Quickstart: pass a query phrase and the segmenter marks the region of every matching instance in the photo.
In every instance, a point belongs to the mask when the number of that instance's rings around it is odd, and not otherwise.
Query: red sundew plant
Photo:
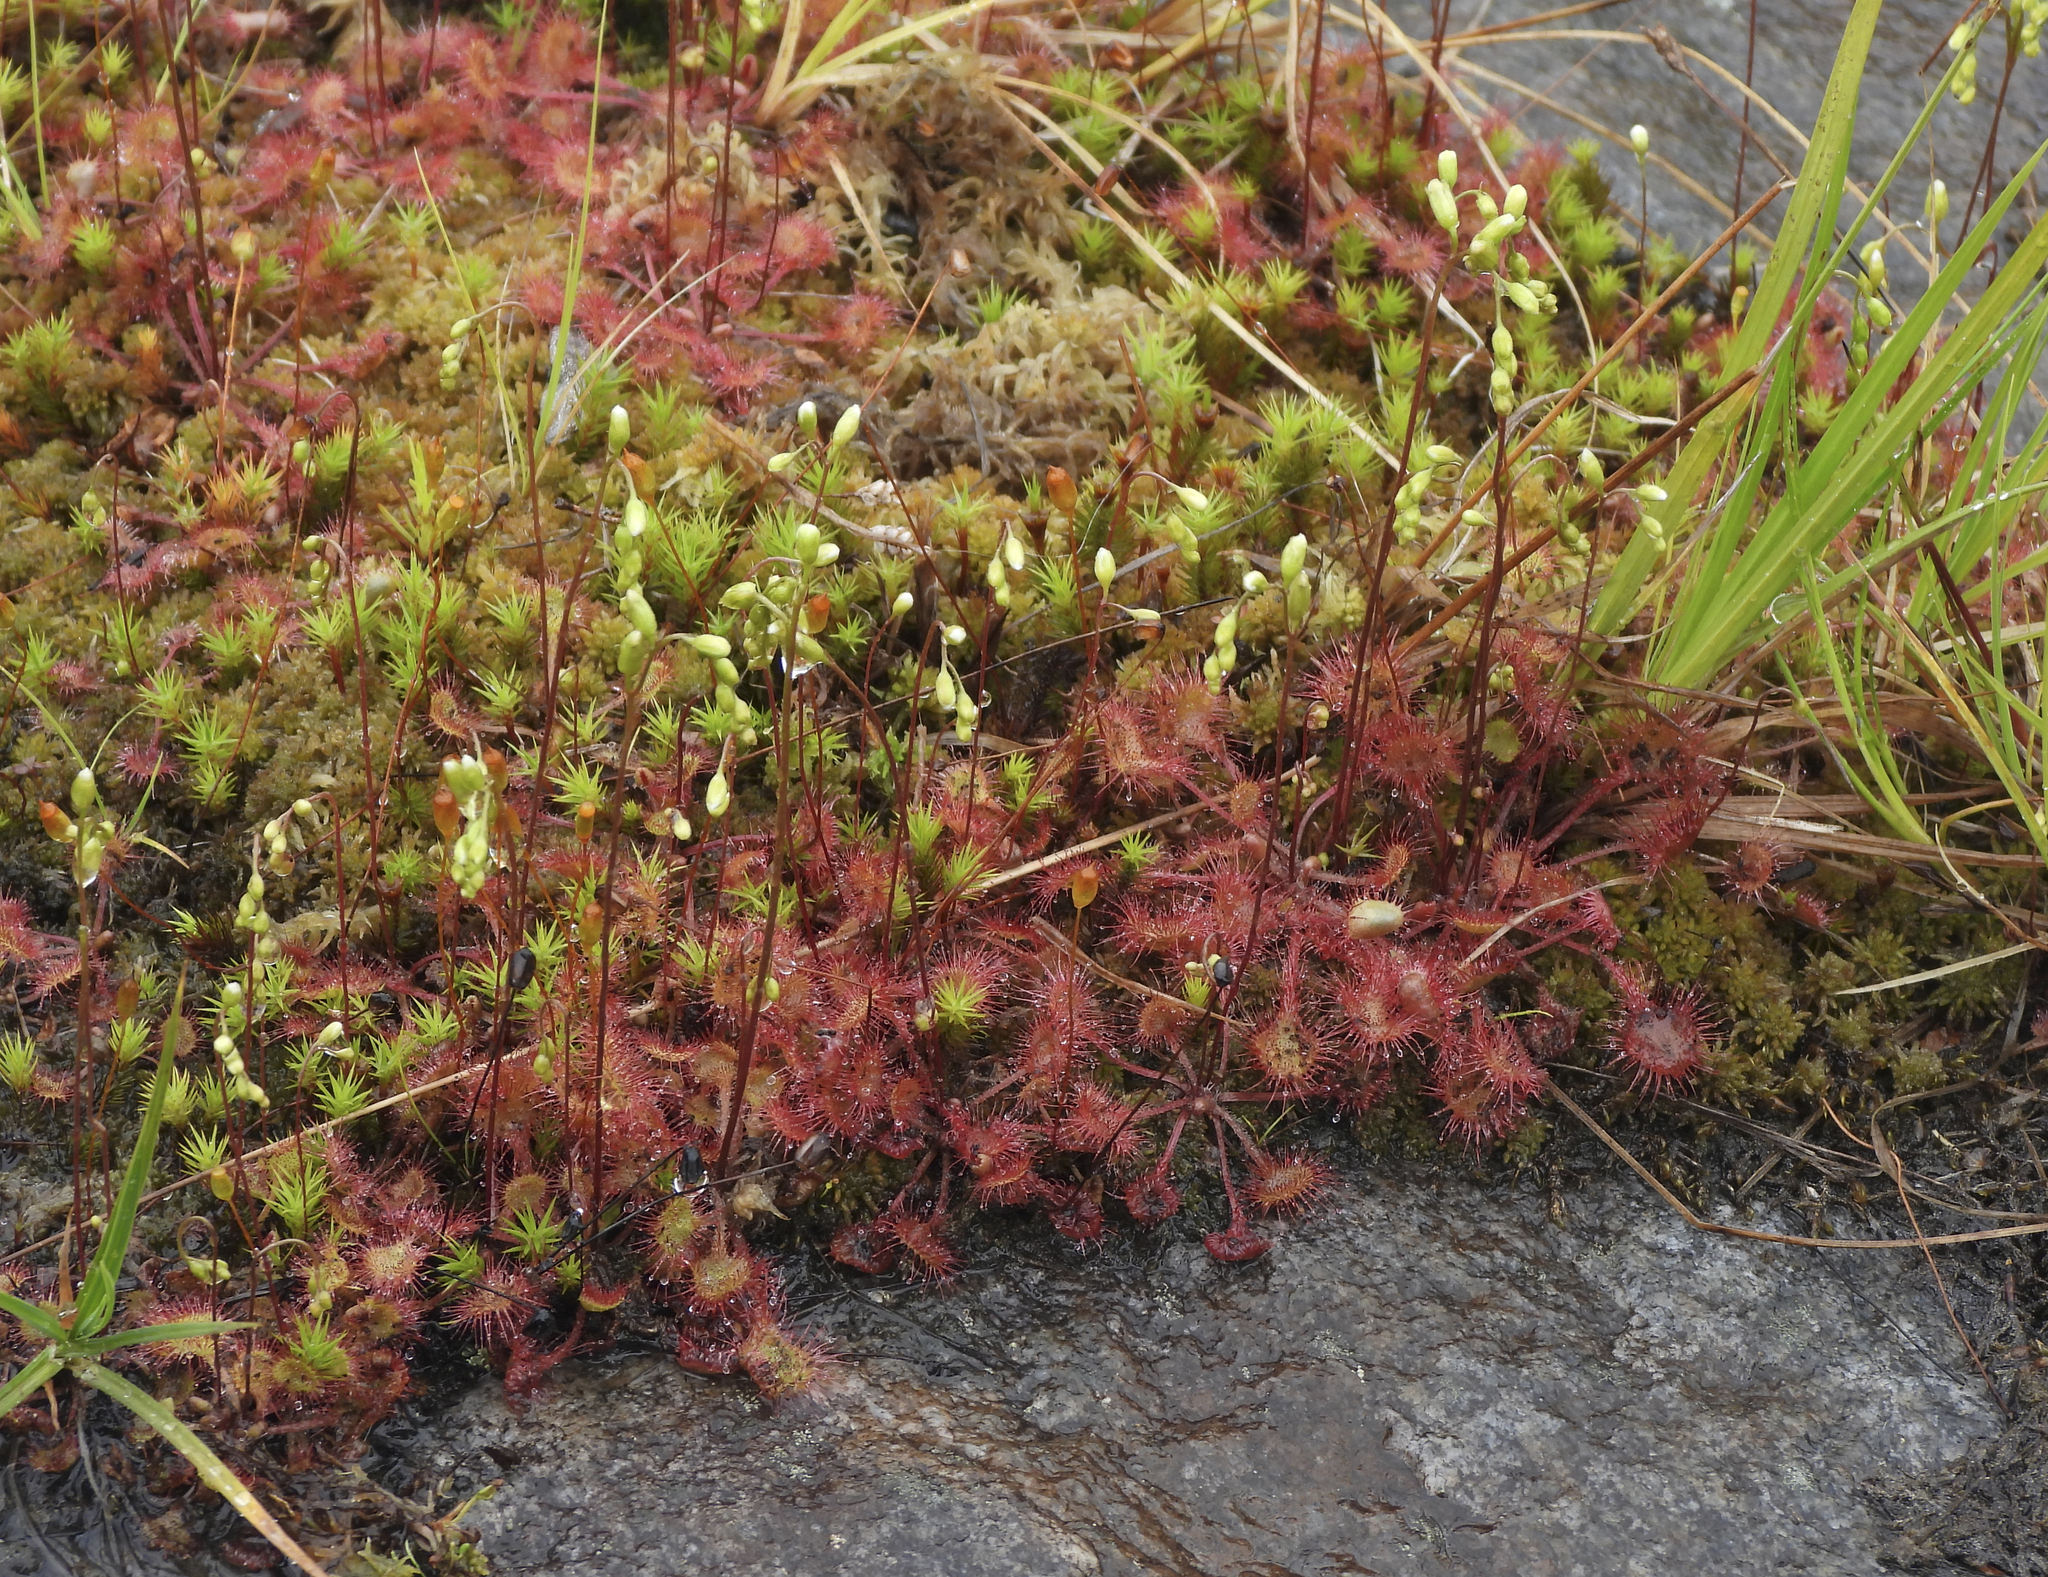
[[[1744,256],[1725,274],[1637,243],[1591,149],[1533,146],[1390,75],[1379,47],[1311,52],[1290,92],[1267,24],[1250,16],[1101,69],[1106,10],[952,23],[957,50],[856,7],[781,36],[683,11],[670,37],[619,39],[611,12],[513,6],[404,26],[376,7],[332,36],[172,8],[154,25],[7,55],[0,111],[28,79],[35,147],[0,154],[0,439],[12,525],[0,537],[7,866],[0,953],[22,1027],[0,1039],[7,1120],[70,1150],[69,1208],[0,1275],[58,1309],[147,1090],[176,1139],[146,1283],[130,1301],[134,1366],[285,1469],[351,1449],[402,1399],[415,1346],[456,1332],[523,1389],[625,1325],[659,1328],[692,1372],[743,1376],[777,1402],[829,1383],[830,1361],[787,1312],[777,1256],[808,1243],[849,1273],[944,1285],[968,1268],[973,1213],[1030,1214],[1078,1249],[1185,1217],[1219,1263],[1249,1263],[1334,1191],[1333,1125],[1527,1160],[1558,1069],[1635,1094],[1776,1084],[1801,1029],[1756,1008],[1791,945],[1825,947],[1829,908],[1775,842],[1739,844],[1710,892],[1692,854],[1747,770],[1872,784],[1905,771],[1883,725],[1785,739],[1816,673],[1843,674],[1825,606],[1808,648],[1778,643],[1794,707],[1764,702],[1734,646],[1798,600],[1748,539],[1715,557],[1748,612],[1700,611],[1693,498],[1777,511],[1797,444],[1728,465],[1729,429],[1866,433],[1908,377],[1877,254],[1848,301]],[[1979,402],[1957,401],[1911,467],[1914,533],[1964,495]],[[1871,528],[1855,505],[1814,543],[1768,512],[1805,567]],[[2011,512],[1971,555],[2038,553],[2038,519]],[[1784,316],[1789,378],[1763,379],[1759,334]],[[1741,1016],[1708,1007],[1712,982],[1741,985]]]
[[[1609,1046],[1617,1063],[1626,1069],[1633,1084],[1654,1093],[1688,1080],[1711,1065],[1718,1039],[1711,1011],[1696,990],[1684,990],[1657,997],[1635,969],[1620,964],[1611,971],[1618,1004],[1609,1032]]]

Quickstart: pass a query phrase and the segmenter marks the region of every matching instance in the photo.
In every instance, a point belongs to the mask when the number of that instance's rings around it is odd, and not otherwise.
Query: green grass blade
[[[875,11],[881,0],[855,0],[838,12],[798,68],[795,80],[800,81],[815,74],[821,66],[853,31]]]
[[[1697,537],[1680,598],[1684,599],[1694,584],[1718,584],[1725,576],[1761,490],[1774,451],[1787,452],[1783,436],[1773,445],[1771,434],[1783,434],[1796,422],[1792,407],[1797,380],[1783,376],[1773,377],[1767,398],[1739,452],[1744,463],[1736,484],[1702,544]],[[1670,639],[1668,634],[1659,640],[1660,646]]]
[[[190,1462],[203,1480],[226,1500],[270,1542],[311,1577],[328,1577],[319,1563],[290,1537],[267,1509],[205,1442],[165,1405],[118,1374],[91,1363],[78,1363],[73,1367],[80,1380],[121,1403],[166,1440]]]
[[[1843,530],[1896,472],[1904,449],[1951,400],[1966,394],[1972,380],[1965,376],[2016,334],[2011,318],[2048,260],[2048,219],[2036,225],[1963,319],[1926,363],[1912,385],[1887,411],[1882,404],[1987,246],[2042,155],[2039,151],[2015,177],[1880,355],[1823,438],[1806,457],[1738,560],[1710,585],[1696,583],[1664,647],[1653,655],[1644,675],[1653,682],[1691,688],[1703,682],[1747,639],[1768,604],[1793,582],[1803,564]]]
[[[31,242],[42,238],[41,218],[34,199],[30,196],[6,149],[0,146],[0,213],[12,221]]]
[[[1948,494],[1950,504],[1979,489],[1993,487],[2007,467],[2005,463],[2013,423],[2018,414],[2028,380],[2038,359],[2044,317],[2048,317],[2048,301],[2035,308],[2026,334],[2016,346],[2004,372],[1986,404],[1984,415],[1956,469]],[[2034,437],[2038,439],[2041,429],[2037,427]]]
[[[831,62],[835,68],[855,63],[916,39],[920,34],[930,32],[973,16],[994,6],[999,0],[966,0],[960,3],[906,22],[852,48]],[[811,60],[806,59],[805,76],[813,71]]]
[[[155,1341],[174,1341],[203,1336],[226,1334],[255,1327],[252,1322],[205,1320],[186,1320],[141,1326],[109,1335],[68,1344],[70,1355],[80,1357],[95,1357],[110,1351]]]
[[[1818,266],[1837,213],[1855,125],[1855,108],[1883,0],[1859,0],[1845,25],[1825,94],[1776,243],[1739,330],[1722,356],[1721,375],[1728,380],[1749,370],[1773,347],[1780,317],[1803,268],[1809,276],[1787,333],[1776,339],[1776,355],[1790,363],[1800,342],[1805,319],[1834,265]],[[1670,541],[1682,541],[1686,514],[1724,455],[1739,440],[1755,394],[1740,394],[1699,425],[1663,483],[1670,500],[1652,511]],[[1659,548],[1650,533],[1639,530],[1617,560],[1588,621],[1595,634],[1611,635],[1632,618],[1659,560]],[[1719,575],[1749,523],[1737,510],[1727,510],[1714,525],[1706,553],[1679,591],[1679,613],[1713,596]],[[1939,87],[1834,255],[1837,261],[1933,116]]]
[[[1903,170],[1911,152],[1928,129],[1938,109],[1946,101],[1954,81],[1964,63],[1962,56],[1955,56],[1941,77],[1927,92],[1921,112],[1895,150],[1887,167],[1870,189],[1855,219],[1841,231],[1838,243],[1824,265],[1810,274],[1803,288],[1802,306],[1810,306],[1845,262],[1856,239],[1880,208],[1892,183]]]
[[[2048,862],[2048,824],[2043,821],[2039,792],[2033,777],[2031,761],[2018,753],[2008,754],[2000,750],[1984,724],[1985,689],[1993,692],[1988,705],[2002,704],[2004,684],[1971,662],[1967,646],[1953,649],[1963,682],[1962,686],[1915,631],[1880,606],[1874,616],[1913,659],[1945,703],[1952,718],[1970,735],[1977,749],[1998,778],[2034,845],[2038,856]]]
[[[94,1337],[105,1325],[113,1312],[116,1283],[125,1259],[140,1198],[145,1189],[159,1133],[169,1071],[175,1059],[174,1028],[180,1021],[184,983],[182,973],[171,1009],[165,1021],[163,1046],[124,1180],[92,1262],[82,1284],[71,1329],[74,1338]]]
[[[0,1417],[23,1404],[65,1367],[54,1344],[32,1358],[0,1391]]]
[[[1779,319],[1824,219],[1832,222],[1836,209],[1829,200],[1844,180],[1860,85],[1882,0],[1858,0],[1844,31],[1813,134],[1772,253],[1743,321],[1723,357],[1721,376],[1730,379],[1749,369],[1771,348]],[[1744,425],[1754,390],[1733,397],[1697,428],[1664,482],[1670,500],[1656,512],[1670,539],[1677,542],[1686,511]],[[1635,613],[1643,586],[1660,558],[1657,542],[1639,530],[1616,564],[1588,622],[1595,633],[1610,634]],[[1732,552],[1733,539],[1747,524],[1728,513],[1716,528]],[[1798,343],[1797,333],[1785,336],[1781,356]]]
[[[584,187],[578,221],[566,271],[562,312],[550,360],[550,373],[539,404],[541,434],[536,436],[537,446],[562,418],[561,403],[566,399],[563,382],[583,268],[593,190],[597,184],[593,176],[602,97],[603,53],[610,6],[600,8],[595,45],[596,72],[594,77],[586,147]]]
[[[2007,459],[2011,431],[2030,395],[2029,383],[2048,342],[2048,298],[2034,310],[2026,334],[2013,350],[1983,422],[1960,468],[1947,502],[1952,509],[1973,493],[1990,503],[1950,538],[1945,550],[1951,565],[1974,566],[1987,557],[2019,515],[2020,501],[2011,488],[2012,479],[2034,480],[2048,451],[2048,422],[2037,422],[2024,444]],[[1907,614],[1916,624],[1925,622],[1942,590],[1931,568],[1922,568]]]
[[[1807,576],[1809,606],[1827,649],[1829,664],[1869,777],[1880,797],[1873,802],[1896,832],[1910,841],[1929,841],[1919,813],[1908,804],[1906,783],[1882,721],[1880,708],[1873,702],[1866,679],[1868,671],[1865,642],[1869,600],[1867,587],[1856,619],[1850,624],[1856,640],[1850,663],[1841,665],[1838,648],[1832,639],[1813,587],[1818,578],[1818,565],[1809,564]]]
[[[49,1310],[26,1302],[9,1294],[0,1293],[0,1309],[13,1317],[33,1334],[49,1341],[62,1341],[68,1334],[61,1321]]]
[[[1824,98],[1792,197],[1769,260],[1731,351],[1734,371],[1746,370],[1765,350],[1774,336],[1777,319],[1824,221],[1832,224],[1837,210],[1828,200],[1839,193],[1846,172],[1861,81],[1883,0],[1858,0],[1843,33]]]
[[[1822,579],[1820,587],[1823,604],[1831,603],[1848,588],[1920,548],[1926,542],[1935,541],[1961,521],[1989,510],[2001,500],[1987,499],[1971,502],[1884,544],[1877,559],[1855,563]],[[2048,478],[2007,490],[2006,499],[2015,506],[2048,490]],[[2007,577],[2048,563],[2048,548],[2012,566]],[[1990,581],[1979,587],[1965,591],[1965,600],[1974,600],[1990,587]]]
[[[828,59],[829,51],[838,47],[858,23],[874,12],[867,0],[858,0],[844,10],[806,57],[792,79],[780,85],[771,78],[758,112],[765,124],[783,124],[830,88],[849,86],[871,79],[869,61],[875,56],[917,40],[931,32],[993,8],[1001,0],[970,0],[907,21]]]

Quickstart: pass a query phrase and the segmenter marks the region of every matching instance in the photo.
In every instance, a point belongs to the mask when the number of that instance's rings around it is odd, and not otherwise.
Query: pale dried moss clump
[[[915,476],[971,465],[985,476],[1014,484],[1038,477],[1051,465],[1083,477],[1103,461],[1136,408],[1125,343],[1157,327],[1157,311],[1119,286],[1077,287],[1070,276],[1061,293],[1045,303],[1014,302],[970,338],[937,340],[904,357],[901,365],[922,385],[884,425],[886,458],[896,474]]]

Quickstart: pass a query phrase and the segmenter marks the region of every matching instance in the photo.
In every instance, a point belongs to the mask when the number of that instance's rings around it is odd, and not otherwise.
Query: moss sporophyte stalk
[[[6,695],[0,1104],[9,1135],[67,1163],[0,1269],[12,1419],[54,1467],[85,1430],[80,1385],[122,1401],[155,1433],[120,1449],[179,1456],[308,1571],[345,1535],[274,1520],[265,1483],[358,1453],[430,1344],[466,1343],[517,1392],[625,1329],[658,1331],[692,1373],[742,1377],[775,1401],[830,1383],[831,1357],[788,1308],[782,1266],[815,1251],[857,1276],[955,1278],[974,1213],[1075,1246],[1182,1222],[1223,1266],[1260,1259],[1281,1221],[1327,1200],[1345,1149],[1523,1168],[1552,1155],[1561,1111],[1652,1144],[1688,1123],[1830,1113],[1867,1130],[1890,1102],[1984,1075],[1969,1028],[2020,1023],[2042,858],[2040,432],[2027,399],[2048,230],[2017,217],[2033,164],[1928,189],[1918,229],[1880,223],[1900,162],[1838,214],[1833,189],[1876,7],[1858,4],[1802,169],[1688,255],[1647,228],[1661,146],[1536,143],[1437,80],[1457,41],[1326,39],[1261,8],[1208,21],[970,6],[680,13],[648,37],[602,6],[399,17],[345,8],[323,34],[196,13],[93,32],[32,5],[0,60],[1,694]],[[1968,93],[1984,27],[2030,58],[2043,11],[2030,3],[1973,12],[1929,98]],[[458,1571],[482,1558],[439,1522],[412,1554]]]

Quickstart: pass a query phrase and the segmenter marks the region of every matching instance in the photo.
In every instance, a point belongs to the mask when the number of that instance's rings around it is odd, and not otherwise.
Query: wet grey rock
[[[1700,1236],[1669,1220],[1629,1182],[1609,1179],[1573,1196],[1561,1218],[1526,1192],[1420,1181],[1362,1185],[1247,1268],[1214,1266],[1190,1235],[1116,1244],[1085,1263],[1038,1239],[983,1252],[982,1271],[948,1292],[820,1282],[812,1315],[846,1357],[827,1395],[773,1413],[737,1383],[694,1377],[656,1355],[568,1366],[524,1408],[488,1385],[469,1394],[416,1447],[422,1465],[463,1482],[506,1481],[470,1518],[497,1573],[651,1577],[708,1571],[800,1577],[831,1573],[1060,1577],[1070,1573],[1410,1574],[1458,1568],[1538,1577],[1656,1572],[1861,1574],[1882,1571],[1883,1532],[1864,1495],[1875,1476],[1932,1474],[1996,1432],[1996,1422],[1915,1256],[1809,1252]],[[501,1476],[483,1449],[517,1453]]]
[[[1741,133],[1735,119],[1641,42],[1554,38],[1538,42],[1504,41],[1471,48],[1469,61],[1625,135],[1634,122],[1650,129],[1653,148],[1726,204],[1733,195]],[[1964,8],[1945,0],[1886,0],[1860,90],[1851,175],[1866,182],[1881,173],[1951,58],[1944,45]],[[1802,132],[1812,128],[1851,7],[1848,0],[1759,0],[1753,85]],[[1749,0],[1625,0],[1621,4],[1550,27],[1635,35],[1657,26],[1742,78],[1748,46]],[[1946,236],[1952,245],[1985,148],[2004,64],[2004,29],[1999,23],[1979,39],[1978,101],[1966,108],[1949,99],[1937,110],[1931,133],[1935,169],[1953,194]],[[2039,61],[2018,61],[1999,128],[1998,182],[2002,184],[2048,135],[2048,80]],[[1648,193],[1650,229],[1697,248],[1716,236],[1728,217],[1653,168]],[[1567,144],[1589,132],[1496,82],[1474,77],[1469,85],[1531,136]],[[1556,0],[1452,0],[1451,31],[1553,11]],[[1930,171],[1924,146],[1894,189],[1889,211],[1901,225],[1917,220]],[[1638,171],[1629,150],[1608,144],[1602,161],[1622,211],[1633,215],[1639,201]],[[1752,129],[1796,173],[1802,152],[1797,140],[1756,109]],[[1397,0],[1384,9],[1418,39],[1429,36],[1431,6],[1426,0]],[[1754,200],[1779,173],[1753,145],[1744,170],[1745,203]],[[1695,67],[1715,100],[1740,116],[1740,93],[1723,79]],[[1890,263],[1894,287],[1910,296],[1924,285],[1894,247]],[[1764,221],[1774,230],[1776,209]]]

